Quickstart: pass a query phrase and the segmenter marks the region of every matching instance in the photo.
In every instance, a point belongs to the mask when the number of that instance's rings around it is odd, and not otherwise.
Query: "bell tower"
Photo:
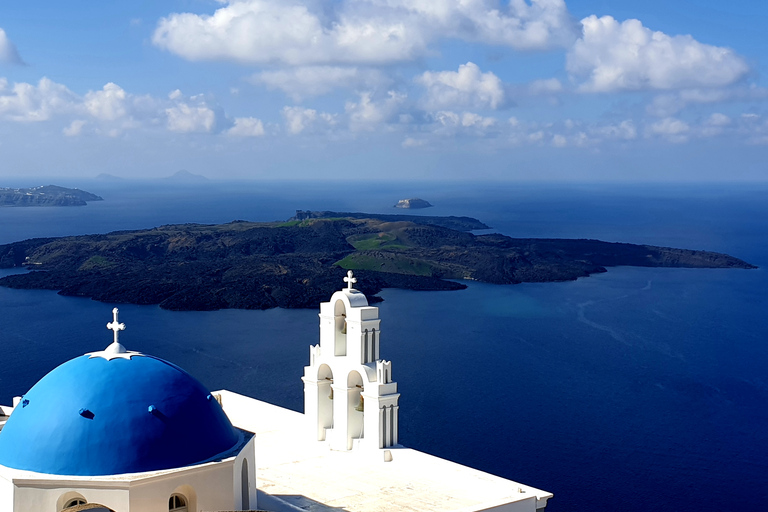
[[[334,293],[329,302],[320,303],[320,343],[310,347],[310,364],[304,368],[305,419],[312,436],[319,441],[326,441],[333,450],[372,449],[387,448],[398,444],[398,399],[397,384],[392,379],[391,362],[380,360],[379,353],[381,332],[378,308],[369,306],[366,296],[352,287],[357,281],[350,269],[344,280],[348,287]]]

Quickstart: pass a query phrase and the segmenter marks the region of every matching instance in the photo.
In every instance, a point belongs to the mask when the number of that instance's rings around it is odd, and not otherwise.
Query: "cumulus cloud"
[[[454,0],[369,0],[374,4],[398,9],[403,12],[417,15],[424,30],[431,27],[434,38],[441,34],[458,39],[507,46],[522,50],[539,50],[570,45],[578,36],[578,24],[569,13],[564,0],[510,0],[506,6],[496,0],[465,0],[458,2]]]
[[[225,5],[210,15],[178,12],[160,20],[153,36],[153,44],[189,60],[232,60],[245,63],[281,63],[290,65],[356,63],[384,63],[408,61],[427,54],[430,44],[447,37],[524,49],[540,49],[569,45],[577,36],[576,25],[567,10],[564,0],[511,0],[507,7],[497,0],[349,0],[331,1],[269,0],[218,0]]]
[[[169,131],[186,133],[195,132],[212,132],[216,125],[216,113],[206,103],[200,96],[194,96],[186,100],[180,90],[175,90],[168,97],[173,101],[174,105],[165,109],[165,113],[167,118],[167,127]]]
[[[327,113],[317,111],[313,109],[296,106],[291,107],[287,106],[282,109],[282,114],[286,121],[286,128],[290,134],[296,135],[306,131],[319,125],[326,127],[332,126],[336,124],[336,120],[335,116]]]
[[[700,43],[688,35],[672,36],[645,28],[639,20],[631,19],[620,23],[610,16],[599,17],[592,15],[582,20],[583,35],[567,53],[567,69],[575,78],[587,78],[581,85],[581,90],[591,92],[607,92],[625,90],[672,89],[727,86],[741,79],[750,70],[745,60],[729,49]]]
[[[113,120],[124,117],[127,112],[127,104],[126,106],[127,95],[125,91],[119,86],[111,82],[105,85],[100,91],[91,91],[86,94],[84,100],[84,104],[89,113],[95,118],[103,120]]]
[[[675,118],[669,117],[654,123],[650,125],[648,133],[652,135],[658,135],[664,137],[672,142],[679,143],[689,140],[687,134],[690,130],[690,125],[683,121]]]
[[[262,121],[256,118],[250,117],[234,118],[234,126],[225,132],[229,135],[240,137],[257,137],[265,135],[265,130]]]
[[[384,123],[388,122],[394,118],[398,112],[399,107],[404,103],[406,96],[393,91],[389,91],[385,99],[378,101],[374,101],[371,93],[361,93],[359,102],[347,102],[344,109],[349,117],[350,128],[354,131],[365,130],[372,130]]]
[[[500,79],[492,72],[483,73],[476,64],[469,62],[459,66],[458,71],[425,72],[414,80],[426,88],[426,93],[422,101],[424,108],[428,110],[435,110],[460,107],[496,109],[504,105],[505,95],[503,85]]]
[[[1,27],[0,30],[0,63],[24,65],[24,63],[19,54],[15,45],[11,42],[6,33]]]
[[[498,132],[497,119],[490,117],[485,117],[472,112],[464,112],[460,113],[444,110],[429,114],[429,119],[433,122],[432,131],[436,134],[442,136],[447,136],[470,135],[478,137],[483,137]]]
[[[54,82],[47,78],[42,78],[36,86],[28,83],[16,83],[10,88],[6,79],[0,79],[0,116],[16,121],[46,121],[55,115],[76,110],[81,99],[65,86]]]
[[[154,44],[189,60],[232,60],[247,63],[281,62],[293,65],[331,63],[369,62],[378,63],[410,59],[424,51],[424,42],[418,32],[395,18],[365,17],[341,13],[332,20],[325,20],[322,13],[312,12],[309,6],[294,0],[230,0],[211,16],[188,13],[173,14],[160,20],[153,37]]]
[[[10,85],[6,78],[0,78],[0,118],[17,122],[42,122],[58,119],[68,123],[62,130],[63,134],[70,137],[81,135],[85,127],[89,128],[88,133],[105,134],[114,138],[127,130],[140,128],[155,129],[165,126],[168,131],[183,133],[217,133],[227,127],[222,133],[234,136],[264,136],[264,124],[255,117],[237,117],[229,120],[219,106],[208,104],[202,95],[187,97],[178,90],[171,92],[167,98],[132,95],[115,83],[108,83],[99,90],[91,91],[80,97],[63,85],[44,77],[37,85],[22,82]]]
[[[364,88],[369,90],[390,81],[380,71],[371,69],[361,69],[354,67],[313,66],[299,67],[279,70],[265,71],[255,74],[248,80],[252,83],[264,85],[271,89],[278,89],[289,95],[296,101],[300,101],[305,98],[323,95],[331,92],[337,88]]]

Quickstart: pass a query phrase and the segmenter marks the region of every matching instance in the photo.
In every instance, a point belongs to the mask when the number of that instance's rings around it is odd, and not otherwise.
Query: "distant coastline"
[[[102,201],[103,198],[94,194],[75,188],[67,188],[54,185],[43,186],[30,188],[0,188],[0,206],[13,207],[58,206],[84,206],[90,201]]]

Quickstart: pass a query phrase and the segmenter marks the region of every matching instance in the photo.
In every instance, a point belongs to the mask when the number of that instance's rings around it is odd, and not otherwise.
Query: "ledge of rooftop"
[[[386,510],[416,510],[426,512],[466,512],[479,511],[532,512],[543,510],[553,494],[409,448],[401,447],[373,450],[331,451],[326,443],[311,441],[303,414],[226,390],[213,392],[221,395],[223,407],[235,427],[256,433],[257,486],[259,493],[259,507],[274,511],[349,512],[380,512]],[[391,451],[392,461],[386,462],[384,456],[385,449]]]

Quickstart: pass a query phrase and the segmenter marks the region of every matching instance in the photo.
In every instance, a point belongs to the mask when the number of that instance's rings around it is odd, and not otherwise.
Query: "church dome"
[[[57,367],[40,380],[22,399],[0,433],[0,464],[12,468],[59,475],[97,476],[171,469],[226,457],[239,446],[240,437],[219,405],[200,382],[178,367],[162,359],[125,350],[116,340],[104,351],[77,357]]]

